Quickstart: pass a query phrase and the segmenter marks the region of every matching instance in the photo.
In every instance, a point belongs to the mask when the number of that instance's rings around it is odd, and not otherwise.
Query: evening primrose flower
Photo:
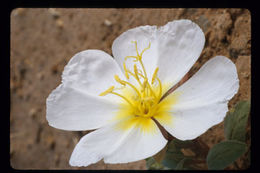
[[[216,56],[205,63],[199,71],[165,98],[165,93],[179,82],[190,69],[199,57],[204,45],[205,37],[199,26],[189,20],[176,20],[168,23],[164,26],[158,28],[154,26],[142,26],[131,29],[123,33],[113,42],[112,49],[114,59],[108,54],[99,50],[86,50],[75,55],[65,67],[62,77],[62,83],[47,97],[47,119],[50,125],[59,129],[75,131],[96,129],[80,139],[71,156],[69,163],[73,166],[87,166],[103,159],[105,163],[126,163],[141,160],[153,156],[166,146],[167,142],[156,123],[160,124],[171,135],[181,140],[190,140],[199,136],[211,127],[223,121],[228,108],[228,102],[238,90],[239,84],[236,68],[233,62],[224,56]]]

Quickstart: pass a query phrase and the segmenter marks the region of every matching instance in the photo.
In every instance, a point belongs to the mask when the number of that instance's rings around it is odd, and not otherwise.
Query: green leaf
[[[245,141],[246,131],[246,127],[248,119],[248,117],[250,109],[250,102],[248,101],[240,101],[235,107],[233,111],[231,110],[227,115],[224,121],[224,128],[225,138],[228,140],[237,140],[243,142]]]
[[[144,160],[146,160],[146,166],[148,170],[154,162],[154,159],[151,157]]]
[[[212,147],[209,152],[207,156],[207,164],[209,169],[212,170],[221,170],[228,166],[228,165],[232,163],[236,160],[243,154],[245,153],[247,148],[246,144],[238,141],[232,140],[227,140],[229,141],[224,141],[217,144]]]
[[[174,144],[177,148],[189,148],[192,144],[193,146],[193,141],[191,140],[187,140],[183,141],[181,140],[176,139],[172,140],[172,144],[173,142]]]
[[[156,160],[152,157],[148,158],[146,160],[146,165],[147,169],[151,170],[155,170],[168,169],[166,168],[161,164],[155,161]]]
[[[178,164],[179,164],[179,169],[182,169],[183,165],[183,164],[181,161],[186,158],[181,151],[181,148],[191,144],[191,141],[182,141],[175,139],[170,142],[169,142],[165,148],[154,156],[147,159],[146,160],[146,164],[147,168],[151,170],[158,169],[165,169],[163,170],[171,169],[175,169]]]
[[[177,146],[175,140],[175,139],[170,142],[168,144],[167,152],[173,152],[171,153],[177,152],[182,154],[180,150],[180,147]]]
[[[186,158],[185,158],[181,160],[177,165],[175,169],[176,170],[184,170],[185,168],[184,167],[184,163],[186,160]]]
[[[180,156],[179,158],[174,156],[177,156],[173,154],[169,154],[167,153],[163,161],[162,162],[163,165],[169,168],[174,169],[175,169],[178,164],[178,163],[180,159]]]
[[[155,155],[153,157],[156,162],[161,163],[164,158],[165,157],[168,146],[167,144],[162,150]]]
[[[184,158],[185,158],[185,157],[181,151],[180,149],[182,148],[177,147],[177,145],[175,141],[175,139],[169,143],[168,146],[165,156],[161,163],[165,166],[172,169],[175,169],[179,162]]]

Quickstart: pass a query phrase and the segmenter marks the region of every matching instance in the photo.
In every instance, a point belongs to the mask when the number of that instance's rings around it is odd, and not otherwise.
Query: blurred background
[[[53,89],[54,89],[61,83],[61,75],[64,67],[73,55],[81,51],[88,49],[99,49],[111,54],[111,46],[115,38],[125,31],[131,28],[142,25],[156,25],[161,26],[172,20],[181,19],[190,19],[199,25],[205,33],[206,40],[204,49],[199,59],[192,69],[192,73],[196,71],[209,59],[217,55],[223,55],[229,58],[236,64],[240,81],[240,86],[239,91],[229,104],[229,108],[241,100],[250,100],[251,94],[251,19],[250,12],[246,9],[152,9],[97,9],[93,8],[89,9],[57,9],[17,8],[12,11],[11,16],[11,76],[10,74],[11,100],[10,131],[10,157],[11,166],[16,169],[139,169],[146,169],[145,160],[126,164],[106,164],[102,161],[87,167],[80,168],[70,167],[68,162],[71,154],[75,146],[79,140],[86,132],[73,132],[60,130],[49,126],[46,120],[46,99]],[[199,137],[202,140],[210,147],[224,139],[224,132],[223,123],[210,128],[206,133]],[[240,159],[236,161],[237,167],[231,165],[226,169],[244,169],[250,166],[249,154],[247,151]],[[250,119],[247,129],[247,143],[250,143]]]

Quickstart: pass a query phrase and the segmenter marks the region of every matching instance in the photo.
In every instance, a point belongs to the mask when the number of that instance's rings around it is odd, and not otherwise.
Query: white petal
[[[87,50],[79,53],[72,57],[68,64],[65,67],[62,76],[62,84],[53,91],[49,96],[47,100],[47,119],[50,125],[57,128],[67,130],[88,130],[98,128],[102,126],[115,115],[114,111],[117,109],[116,103],[122,102],[121,98],[110,95],[104,97],[98,96],[101,93],[108,89],[112,85],[116,85],[114,78],[115,73],[124,79],[124,77],[116,61],[109,55],[104,52],[97,50]]]
[[[215,103],[221,101],[227,101],[231,99],[237,92],[239,87],[239,82],[236,67],[234,63],[226,57],[222,56],[216,56],[208,61],[201,67],[199,71],[186,82],[175,91],[180,92],[181,96],[179,99],[179,107],[182,103],[185,107],[188,103],[189,105],[193,104],[195,106],[205,104]]]
[[[205,37],[203,32],[198,25],[189,20],[175,20],[177,21],[170,22],[164,26],[158,29],[157,36],[158,48],[158,62],[157,64],[159,68],[158,75],[161,80],[171,84],[171,86],[175,85],[189,70],[193,65],[196,61],[200,55],[203,48],[204,47]]]
[[[155,130],[152,134],[142,134],[135,125],[131,126],[128,130],[124,130],[116,128],[115,123],[106,126],[88,134],[82,138],[75,148],[71,156],[70,165],[75,166],[87,166],[91,164],[95,163],[104,158],[105,163],[125,163],[139,160],[144,159],[153,155],[160,151],[166,144],[167,142],[163,137],[161,133],[154,122],[153,123]]]
[[[114,151],[120,144],[120,140],[124,140],[124,138],[128,135],[129,131],[122,133],[122,131],[118,131],[114,130],[113,125],[108,125],[104,127],[103,127],[88,134],[81,138],[79,142],[74,149],[70,159],[69,164],[72,166],[87,166],[94,163],[98,162],[100,160],[106,155]]]
[[[177,94],[178,98],[176,102],[172,107],[173,125],[164,125],[162,121],[158,120],[164,127],[171,134],[179,139],[184,140],[193,139],[202,134],[208,129],[213,126],[221,122],[224,118],[228,109],[227,105],[229,100],[237,93],[239,86],[239,82],[235,65],[232,61],[227,58],[222,56],[218,56],[208,61],[195,75],[176,90],[173,94]]]
[[[46,117],[49,125],[59,129],[68,130],[89,130],[98,128],[102,126],[108,122],[108,120],[115,116],[115,111],[117,111],[117,105],[112,102],[103,99],[99,96],[93,96],[70,87],[65,84],[61,84],[51,93],[47,99],[46,106],[47,104]]]
[[[115,60],[108,54],[102,51],[98,50],[87,50],[79,53],[73,56],[69,62],[65,67],[62,76],[62,82],[71,87],[83,92],[96,96],[103,92],[113,85],[118,85],[114,79],[115,74],[124,79],[124,76]],[[118,100],[118,97],[113,97],[113,95],[109,95],[104,98],[113,99],[113,101]]]
[[[113,56],[123,70],[123,66],[124,58],[127,56],[135,56],[137,55],[135,47],[135,44],[131,42],[133,41],[137,41],[138,51],[140,53],[146,48],[148,47],[150,41],[151,45],[151,48],[144,52],[142,60],[144,63],[145,68],[148,75],[151,76],[154,71],[156,67],[157,57],[157,48],[156,33],[157,29],[156,26],[151,26],[145,25],[147,26],[142,26],[131,29],[125,32],[115,39],[113,43],[112,48]],[[133,64],[134,64],[132,59],[128,59],[126,65],[130,70],[133,70]],[[142,69],[139,63],[136,63],[138,68]]]
[[[123,163],[132,162],[144,159],[152,156],[159,152],[167,144],[167,140],[165,139],[157,126],[153,120],[151,120],[153,125],[155,129],[155,131],[151,133],[143,133],[139,131],[141,130],[137,128],[133,128],[131,132],[128,135],[127,139],[123,141],[119,148],[109,155],[104,158],[104,162],[107,163]]]
[[[173,125],[163,124],[159,121],[170,134],[175,137],[181,140],[190,140],[195,138],[201,135],[207,131],[208,129],[217,124],[223,121],[227,111],[228,111],[227,102],[222,102],[224,103],[219,102],[214,104],[201,106],[202,107],[197,107],[186,109],[177,109],[176,107],[176,110],[172,111],[173,119]]]
[[[199,26],[189,20],[179,20],[170,22],[164,26],[157,29],[156,26],[143,26],[128,30],[119,36],[114,42],[112,46],[112,51],[115,58],[123,70],[123,63],[126,56],[136,56],[135,45],[130,41],[137,41],[139,53],[151,43],[150,49],[146,50],[143,56],[143,60],[149,79],[151,77],[156,67],[159,67],[158,75],[161,80],[166,82],[171,86],[175,84],[186,74],[198,58],[203,48],[205,40],[204,34]],[[129,69],[132,69],[133,63],[129,60],[127,64]],[[142,68],[139,66],[140,70]]]

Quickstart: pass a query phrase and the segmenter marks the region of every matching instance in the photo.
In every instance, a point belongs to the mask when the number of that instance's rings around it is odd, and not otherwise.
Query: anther
[[[126,83],[120,79],[118,75],[114,75],[115,80],[122,85],[124,85],[125,87]]]
[[[128,82],[120,79],[118,76],[119,75],[115,75],[114,77],[117,82],[124,86],[127,84],[128,85],[134,90],[135,90],[135,92],[139,95],[137,96],[141,97],[141,95],[137,88],[135,86]]]
[[[138,74],[138,70],[136,64],[134,64],[134,72],[137,80],[138,79],[139,80]]]
[[[145,78],[143,83],[143,87],[141,91],[142,92],[144,92],[145,88],[146,90],[148,80],[146,79],[148,78]]]
[[[138,56],[127,56],[124,58],[124,62],[125,61],[130,58],[134,58],[135,59],[134,62],[136,62],[140,59],[139,58]]]
[[[125,101],[129,103],[129,105],[131,105],[134,109],[134,105],[131,103],[132,102],[127,99],[127,98],[120,94],[113,92],[110,93],[118,96],[125,100]]]
[[[149,46],[142,51],[140,55],[141,58],[142,56],[142,54],[147,50],[150,48],[151,43],[149,41]]]
[[[113,86],[110,87],[110,88],[103,92],[98,95],[100,96],[104,96],[112,92],[113,92],[113,91],[115,87]]]
[[[152,78],[152,83],[151,81],[152,85],[154,83],[157,76],[157,75],[159,68],[157,67],[154,72]]]
[[[127,70],[125,62],[124,61],[123,66],[125,73],[126,78],[129,79],[128,70]]]

